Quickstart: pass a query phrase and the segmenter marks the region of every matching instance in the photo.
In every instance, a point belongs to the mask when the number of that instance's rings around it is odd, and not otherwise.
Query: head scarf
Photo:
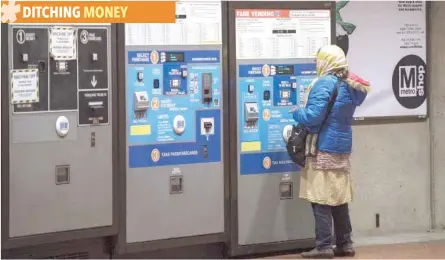
[[[320,49],[317,54],[316,67],[317,77],[313,80],[308,89],[306,95],[304,106],[306,106],[308,100],[309,94],[316,81],[322,77],[329,74],[333,74],[341,78],[348,77],[344,80],[350,87],[367,93],[370,89],[370,85],[368,81],[364,80],[355,74],[348,71],[348,63],[345,55],[342,49],[335,45],[328,45],[330,46],[325,46]]]

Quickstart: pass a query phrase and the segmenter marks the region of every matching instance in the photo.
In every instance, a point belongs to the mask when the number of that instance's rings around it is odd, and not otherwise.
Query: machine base
[[[220,259],[224,258],[224,251],[225,245],[222,243],[214,243],[216,244],[197,245],[181,247],[174,248],[162,249],[154,251],[148,251],[129,254],[121,255],[117,254],[113,254],[112,258],[117,259]]]
[[[95,239],[86,239],[67,242],[50,244],[6,250],[2,250],[2,258],[5,259],[110,259],[111,245],[111,240],[108,238],[99,238]]]

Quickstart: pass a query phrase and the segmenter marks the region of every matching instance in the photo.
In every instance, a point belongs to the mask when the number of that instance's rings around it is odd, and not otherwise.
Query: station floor
[[[356,256],[353,258],[349,258],[349,259],[445,259],[445,240],[441,241],[435,241],[415,243],[396,244],[388,245],[380,245],[364,246],[360,246],[356,248]],[[270,257],[266,257],[269,259],[301,259],[300,254],[292,254],[290,255],[285,255]],[[340,259],[348,259],[348,258],[339,258]]]
[[[368,234],[364,236],[360,236],[353,238],[356,251],[355,257],[350,259],[445,259],[445,230],[437,230],[432,231],[409,233],[397,233],[380,235],[374,234],[375,235]],[[266,257],[263,257],[267,259],[301,259],[300,254],[293,254],[281,255],[277,255]],[[347,258],[335,258],[338,259],[349,259]]]

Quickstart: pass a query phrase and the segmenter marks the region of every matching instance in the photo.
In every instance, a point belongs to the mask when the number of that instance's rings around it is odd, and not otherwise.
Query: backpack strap
[[[326,115],[320,127],[320,131],[322,129],[328,117],[332,110],[339,92],[340,90],[341,85],[342,81],[339,77],[336,86],[330,99],[329,102]]]

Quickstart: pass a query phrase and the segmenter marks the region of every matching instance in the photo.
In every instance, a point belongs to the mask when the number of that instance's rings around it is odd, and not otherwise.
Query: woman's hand
[[[287,112],[292,113],[293,113],[298,110],[298,106],[296,106]]]

